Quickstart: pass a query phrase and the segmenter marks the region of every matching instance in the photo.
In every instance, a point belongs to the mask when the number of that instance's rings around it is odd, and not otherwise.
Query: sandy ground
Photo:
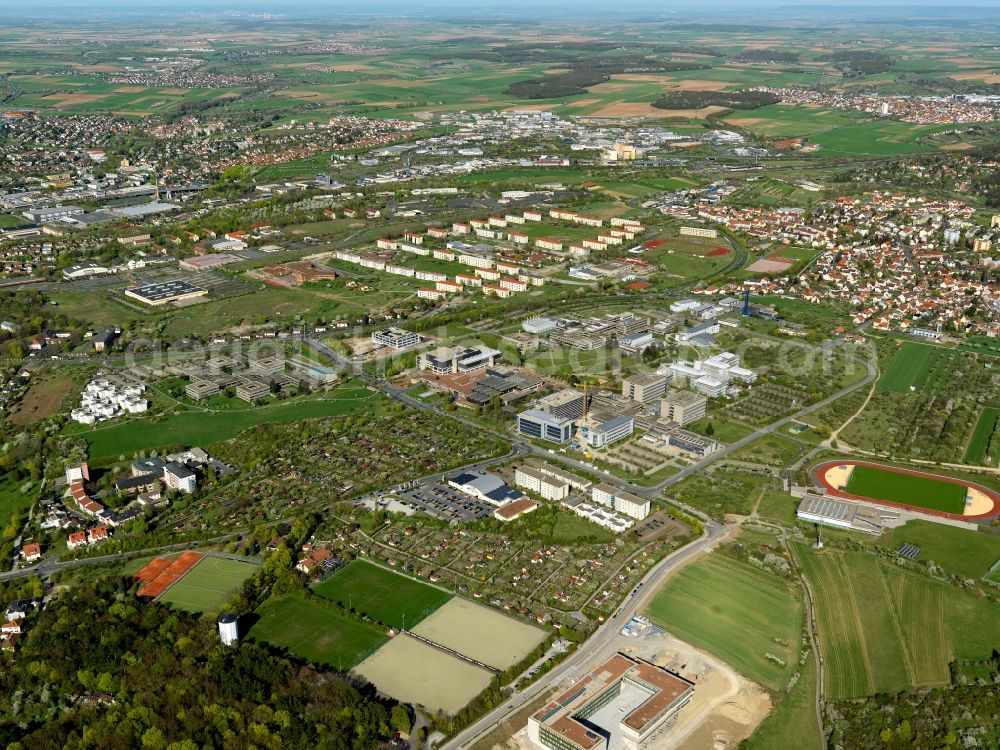
[[[297,100],[312,100],[331,101],[334,99],[328,94],[323,92],[292,90],[277,91],[278,95]]]
[[[742,677],[723,662],[670,635],[638,639],[619,637],[614,645],[620,651],[646,659],[676,672],[696,683],[693,699],[678,715],[673,724],[662,729],[643,745],[644,750],[721,750],[735,747],[744,739],[750,736],[771,709],[771,699],[764,689]],[[525,730],[520,730],[504,747],[510,750],[535,750],[527,738]],[[619,746],[608,750],[623,750]]]
[[[1000,73],[978,72],[953,74],[948,77],[960,81],[969,80],[978,80],[988,84],[1000,84]]]
[[[794,263],[767,258],[763,258],[756,261],[748,267],[749,271],[757,273],[781,272],[785,271],[794,265]]]
[[[594,94],[614,93],[618,92],[627,91],[634,88],[635,83],[623,82],[615,82],[613,77],[612,80],[588,87],[588,91]]]
[[[841,488],[846,487],[854,468],[854,465],[842,465],[833,467],[827,470],[825,476],[826,481],[834,488]]]
[[[98,101],[106,98],[106,94],[55,94],[44,97],[43,99],[57,101],[56,108]]]
[[[965,509],[962,515],[971,516],[983,514],[990,512],[993,508],[993,501],[990,497],[980,490],[973,488],[969,488]]]

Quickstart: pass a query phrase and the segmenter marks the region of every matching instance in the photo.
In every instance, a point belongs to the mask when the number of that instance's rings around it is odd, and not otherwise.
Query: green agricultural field
[[[912,388],[920,390],[926,385],[936,360],[945,351],[933,346],[911,342],[907,342],[902,345],[893,358],[890,364],[878,382],[878,388],[895,393],[910,393]]]
[[[905,571],[864,552],[815,551],[803,543],[793,545],[797,559],[813,593],[821,647],[824,656],[826,696],[830,701],[949,683],[949,663],[956,658],[986,658],[1000,638],[1000,607],[993,602],[970,595],[946,583]]]
[[[891,470],[859,465],[854,467],[846,488],[847,493],[873,499],[905,504],[948,513],[962,514],[965,508],[965,501],[967,490],[963,485],[942,481],[931,477],[917,476]]]
[[[820,146],[819,154],[830,155],[843,155],[866,154],[887,156],[918,152],[930,152],[938,150],[936,146],[924,146],[917,142],[918,138],[952,127],[936,125],[924,126],[887,120],[874,122],[860,123],[821,133],[810,137],[809,141]]]
[[[387,636],[375,627],[355,620],[337,611],[335,605],[322,599],[301,594],[288,594],[281,597],[267,600],[255,611],[259,618],[250,631],[250,637],[287,650],[299,658],[340,670],[347,670],[366,658],[388,640]]]
[[[784,750],[789,747],[798,750],[820,750],[823,746],[816,714],[816,669],[815,658],[810,650],[806,663],[801,668],[798,681],[788,693],[778,696],[779,702],[747,741],[745,750]]]
[[[996,457],[991,454],[991,449],[995,454],[997,446],[992,444],[1000,422],[1000,409],[989,407],[982,410],[968,444],[964,458],[964,463],[971,464],[996,465]]]
[[[246,429],[262,423],[286,423],[306,419],[376,412],[385,404],[383,398],[355,385],[345,385],[321,397],[244,409],[230,409],[223,412],[184,411],[167,416],[146,418],[114,423],[94,429],[72,429],[72,434],[81,436],[87,441],[90,460],[99,462],[103,460],[178,444],[203,446],[230,439]]]
[[[206,556],[159,598],[160,601],[189,612],[208,612],[217,611],[231,594],[238,589],[243,582],[257,571],[259,564],[253,561]]]
[[[701,558],[672,578],[650,603],[647,614],[656,622],[683,639],[718,656],[750,678],[773,690],[782,689],[795,670],[803,622],[802,602],[796,589],[790,582],[731,556],[723,550]],[[784,666],[769,659],[766,654],[771,654],[784,661]]]
[[[390,626],[409,629],[452,598],[451,594],[435,587],[396,573],[366,561],[356,560],[314,588],[315,593],[331,602],[340,603],[346,608],[352,607],[359,613]]]
[[[921,549],[918,562],[932,561],[949,573],[969,578],[981,578],[1000,557],[1000,536],[921,520],[913,520],[900,527],[888,531],[879,542],[892,550],[907,542]]]

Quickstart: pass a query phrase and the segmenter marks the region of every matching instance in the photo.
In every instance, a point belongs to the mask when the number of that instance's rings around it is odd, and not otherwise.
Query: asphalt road
[[[483,735],[491,731],[511,714],[566,679],[575,679],[588,671],[587,662],[596,654],[601,652],[637,612],[644,603],[648,593],[655,590],[661,581],[675,569],[706,550],[729,532],[731,527],[712,521],[705,525],[704,533],[699,539],[677,550],[656,564],[632,591],[613,616],[607,619],[585,643],[581,645],[559,665],[523,691],[514,692],[506,702],[459,733],[442,746],[442,750],[457,750],[472,744]]]

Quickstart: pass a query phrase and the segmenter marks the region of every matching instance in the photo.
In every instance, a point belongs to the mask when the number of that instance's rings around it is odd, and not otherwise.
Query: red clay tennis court
[[[144,583],[148,583],[154,579],[166,569],[170,565],[171,561],[165,558],[155,558],[146,565],[135,574],[134,578]]]
[[[158,558],[152,561],[135,575],[136,579],[147,582],[137,593],[138,596],[154,599],[160,596],[201,560],[205,556],[199,553],[186,551],[172,561],[167,561],[162,558]],[[146,578],[148,568],[153,571],[160,570],[151,578]],[[166,567],[162,567],[163,562],[167,563]]]

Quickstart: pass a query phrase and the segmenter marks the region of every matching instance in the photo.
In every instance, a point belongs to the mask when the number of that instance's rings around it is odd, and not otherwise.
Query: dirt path
[[[862,404],[856,412],[850,416],[847,420],[831,433],[830,437],[825,440],[820,444],[824,447],[830,447],[834,441],[838,439],[840,432],[844,429],[855,419],[862,413],[869,403],[874,394],[878,380],[878,377],[872,382],[871,387],[867,396]]]

